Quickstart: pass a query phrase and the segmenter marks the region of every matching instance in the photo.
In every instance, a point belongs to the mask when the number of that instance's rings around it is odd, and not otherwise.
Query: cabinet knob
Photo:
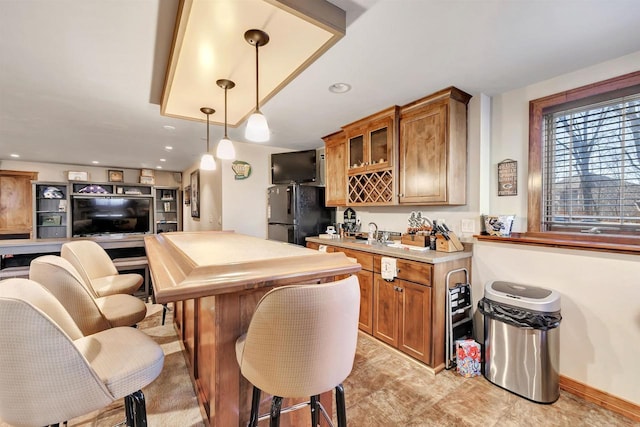
[[[403,193],[399,193],[398,196],[398,197],[402,197],[405,195]]]

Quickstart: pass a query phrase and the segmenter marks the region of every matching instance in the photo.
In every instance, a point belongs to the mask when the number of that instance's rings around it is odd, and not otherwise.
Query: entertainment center
[[[31,239],[4,240],[0,245],[0,279],[11,277],[28,277],[29,265],[32,259],[45,254],[59,254],[62,244],[72,239],[91,239],[101,245],[111,257],[119,271],[138,272],[143,275],[145,281],[136,295],[146,300],[151,294],[148,267],[144,245],[144,235],[181,230],[181,190],[177,187],[154,186],[149,184],[130,184],[119,182],[54,182],[32,181],[33,210],[33,230]]]

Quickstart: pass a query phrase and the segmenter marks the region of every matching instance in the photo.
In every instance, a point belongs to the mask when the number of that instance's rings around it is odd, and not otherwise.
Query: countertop
[[[343,253],[323,253],[296,245],[248,236],[236,232],[176,232],[147,236],[144,240],[152,276],[156,301],[160,303],[217,295],[230,294],[256,288],[301,283],[310,283],[315,280],[347,274],[357,273],[361,268],[359,264],[351,262]]]
[[[147,236],[142,234],[130,235],[119,235],[88,237],[61,238],[27,239],[20,239],[0,240],[0,255],[14,254],[51,253],[60,252],[62,245],[67,242],[77,240],[91,240],[95,241],[105,249],[136,247],[144,247],[144,237]]]
[[[323,239],[316,237],[307,237],[306,241],[313,242],[318,244],[335,246],[347,249],[357,250],[374,254],[434,264],[435,264],[472,257],[471,244],[464,243],[465,250],[458,252],[440,252],[432,250],[420,251],[390,247],[384,244],[376,243],[370,245],[365,243],[367,240],[343,239]]]

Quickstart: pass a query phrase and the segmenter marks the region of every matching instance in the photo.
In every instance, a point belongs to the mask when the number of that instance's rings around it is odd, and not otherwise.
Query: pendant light
[[[214,109],[207,107],[203,107],[199,109],[202,113],[206,114],[207,118],[207,151],[203,155],[201,159],[200,165],[200,169],[205,170],[216,170],[216,164],[212,154],[209,151],[209,118],[211,114],[215,113]]]
[[[270,137],[268,124],[264,115],[260,112],[259,105],[259,57],[258,52],[259,46],[264,46],[269,42],[269,38],[268,34],[261,30],[256,29],[252,29],[245,32],[244,36],[246,41],[250,44],[255,46],[256,58],[256,106],[255,110],[251,115],[248,120],[245,132],[245,137],[249,140],[255,142],[264,142],[268,141]]]
[[[235,83],[233,81],[226,79],[220,79],[215,82],[219,87],[223,88],[225,92],[224,111],[225,116],[224,121],[224,137],[220,141],[217,147],[216,156],[221,159],[235,159],[235,150],[232,141],[228,138],[227,131],[227,90],[235,87]]]

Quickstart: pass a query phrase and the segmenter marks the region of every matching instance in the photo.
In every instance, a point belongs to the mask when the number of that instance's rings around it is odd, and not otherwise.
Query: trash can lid
[[[503,281],[488,281],[485,287],[485,297],[492,301],[526,309],[542,312],[553,312],[560,311],[561,304],[559,293],[553,290]]]

